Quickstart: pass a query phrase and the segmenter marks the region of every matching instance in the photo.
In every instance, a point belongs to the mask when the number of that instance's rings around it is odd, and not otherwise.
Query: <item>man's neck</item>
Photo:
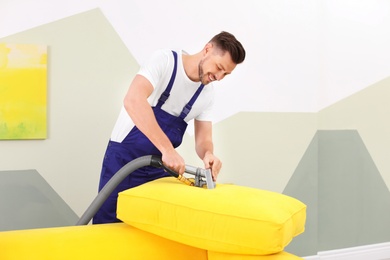
[[[189,79],[195,82],[199,82],[200,81],[199,76],[199,68],[198,68],[200,60],[201,60],[201,53],[196,53],[198,54],[189,55],[183,54],[182,57],[183,65],[185,72]]]

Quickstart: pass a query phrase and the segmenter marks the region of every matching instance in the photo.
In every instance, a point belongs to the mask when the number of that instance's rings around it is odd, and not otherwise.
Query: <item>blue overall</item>
[[[99,192],[113,175],[129,162],[139,157],[147,155],[161,155],[161,153],[135,125],[122,143],[109,141],[106,151],[103,163],[99,186]],[[161,128],[170,140],[175,148],[181,144],[184,133],[188,125],[184,120],[190,111],[193,105],[203,89],[204,85],[201,84],[188,103],[187,103],[178,117],[170,114],[161,109],[162,106],[168,98],[176,76],[177,66],[177,53],[172,50],[174,57],[174,68],[169,82],[165,90],[160,97],[157,105],[152,108],[158,123]],[[134,171],[121,182],[103,204],[92,220],[94,224],[120,222],[116,217],[117,196],[119,192],[162,177],[171,176],[161,168],[156,168],[151,166],[147,166]]]

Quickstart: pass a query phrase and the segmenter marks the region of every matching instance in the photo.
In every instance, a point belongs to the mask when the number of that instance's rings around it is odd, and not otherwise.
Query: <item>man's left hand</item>
[[[215,182],[222,166],[222,163],[219,158],[214,155],[215,154],[208,153],[204,156],[203,161],[206,169],[211,169],[213,180]]]

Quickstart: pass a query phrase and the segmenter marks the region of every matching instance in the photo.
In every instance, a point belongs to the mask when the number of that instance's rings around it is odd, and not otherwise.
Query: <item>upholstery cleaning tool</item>
[[[210,169],[203,169],[201,168],[188,165],[185,166],[185,173],[189,174],[194,175],[194,178],[187,178],[182,175],[180,175],[174,171],[162,164],[161,159],[157,159],[160,161],[156,162],[156,163],[160,164],[159,168],[162,168],[173,176],[175,177],[184,183],[191,186],[201,187],[209,189],[214,189],[215,187],[215,182],[213,182],[211,171]]]
[[[215,184],[213,181],[210,169],[203,169],[192,166],[186,165],[185,170],[186,173],[194,175],[193,179],[185,177],[179,174],[163,165],[161,157],[157,156],[147,155],[138,158],[131,161],[121,168],[106,184],[101,190],[91,204],[84,213],[76,224],[77,225],[87,225],[108,197],[119,184],[130,174],[134,171],[142,167],[148,166],[152,166],[158,168],[162,168],[170,174],[177,178],[184,183],[188,185],[193,186],[211,189],[215,188]]]

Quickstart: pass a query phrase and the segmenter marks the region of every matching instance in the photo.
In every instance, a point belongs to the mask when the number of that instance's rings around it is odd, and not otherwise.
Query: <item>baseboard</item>
[[[316,255],[312,256],[302,257],[306,260],[390,260],[390,243],[383,243],[356,247],[340,249],[336,250],[322,251]]]

